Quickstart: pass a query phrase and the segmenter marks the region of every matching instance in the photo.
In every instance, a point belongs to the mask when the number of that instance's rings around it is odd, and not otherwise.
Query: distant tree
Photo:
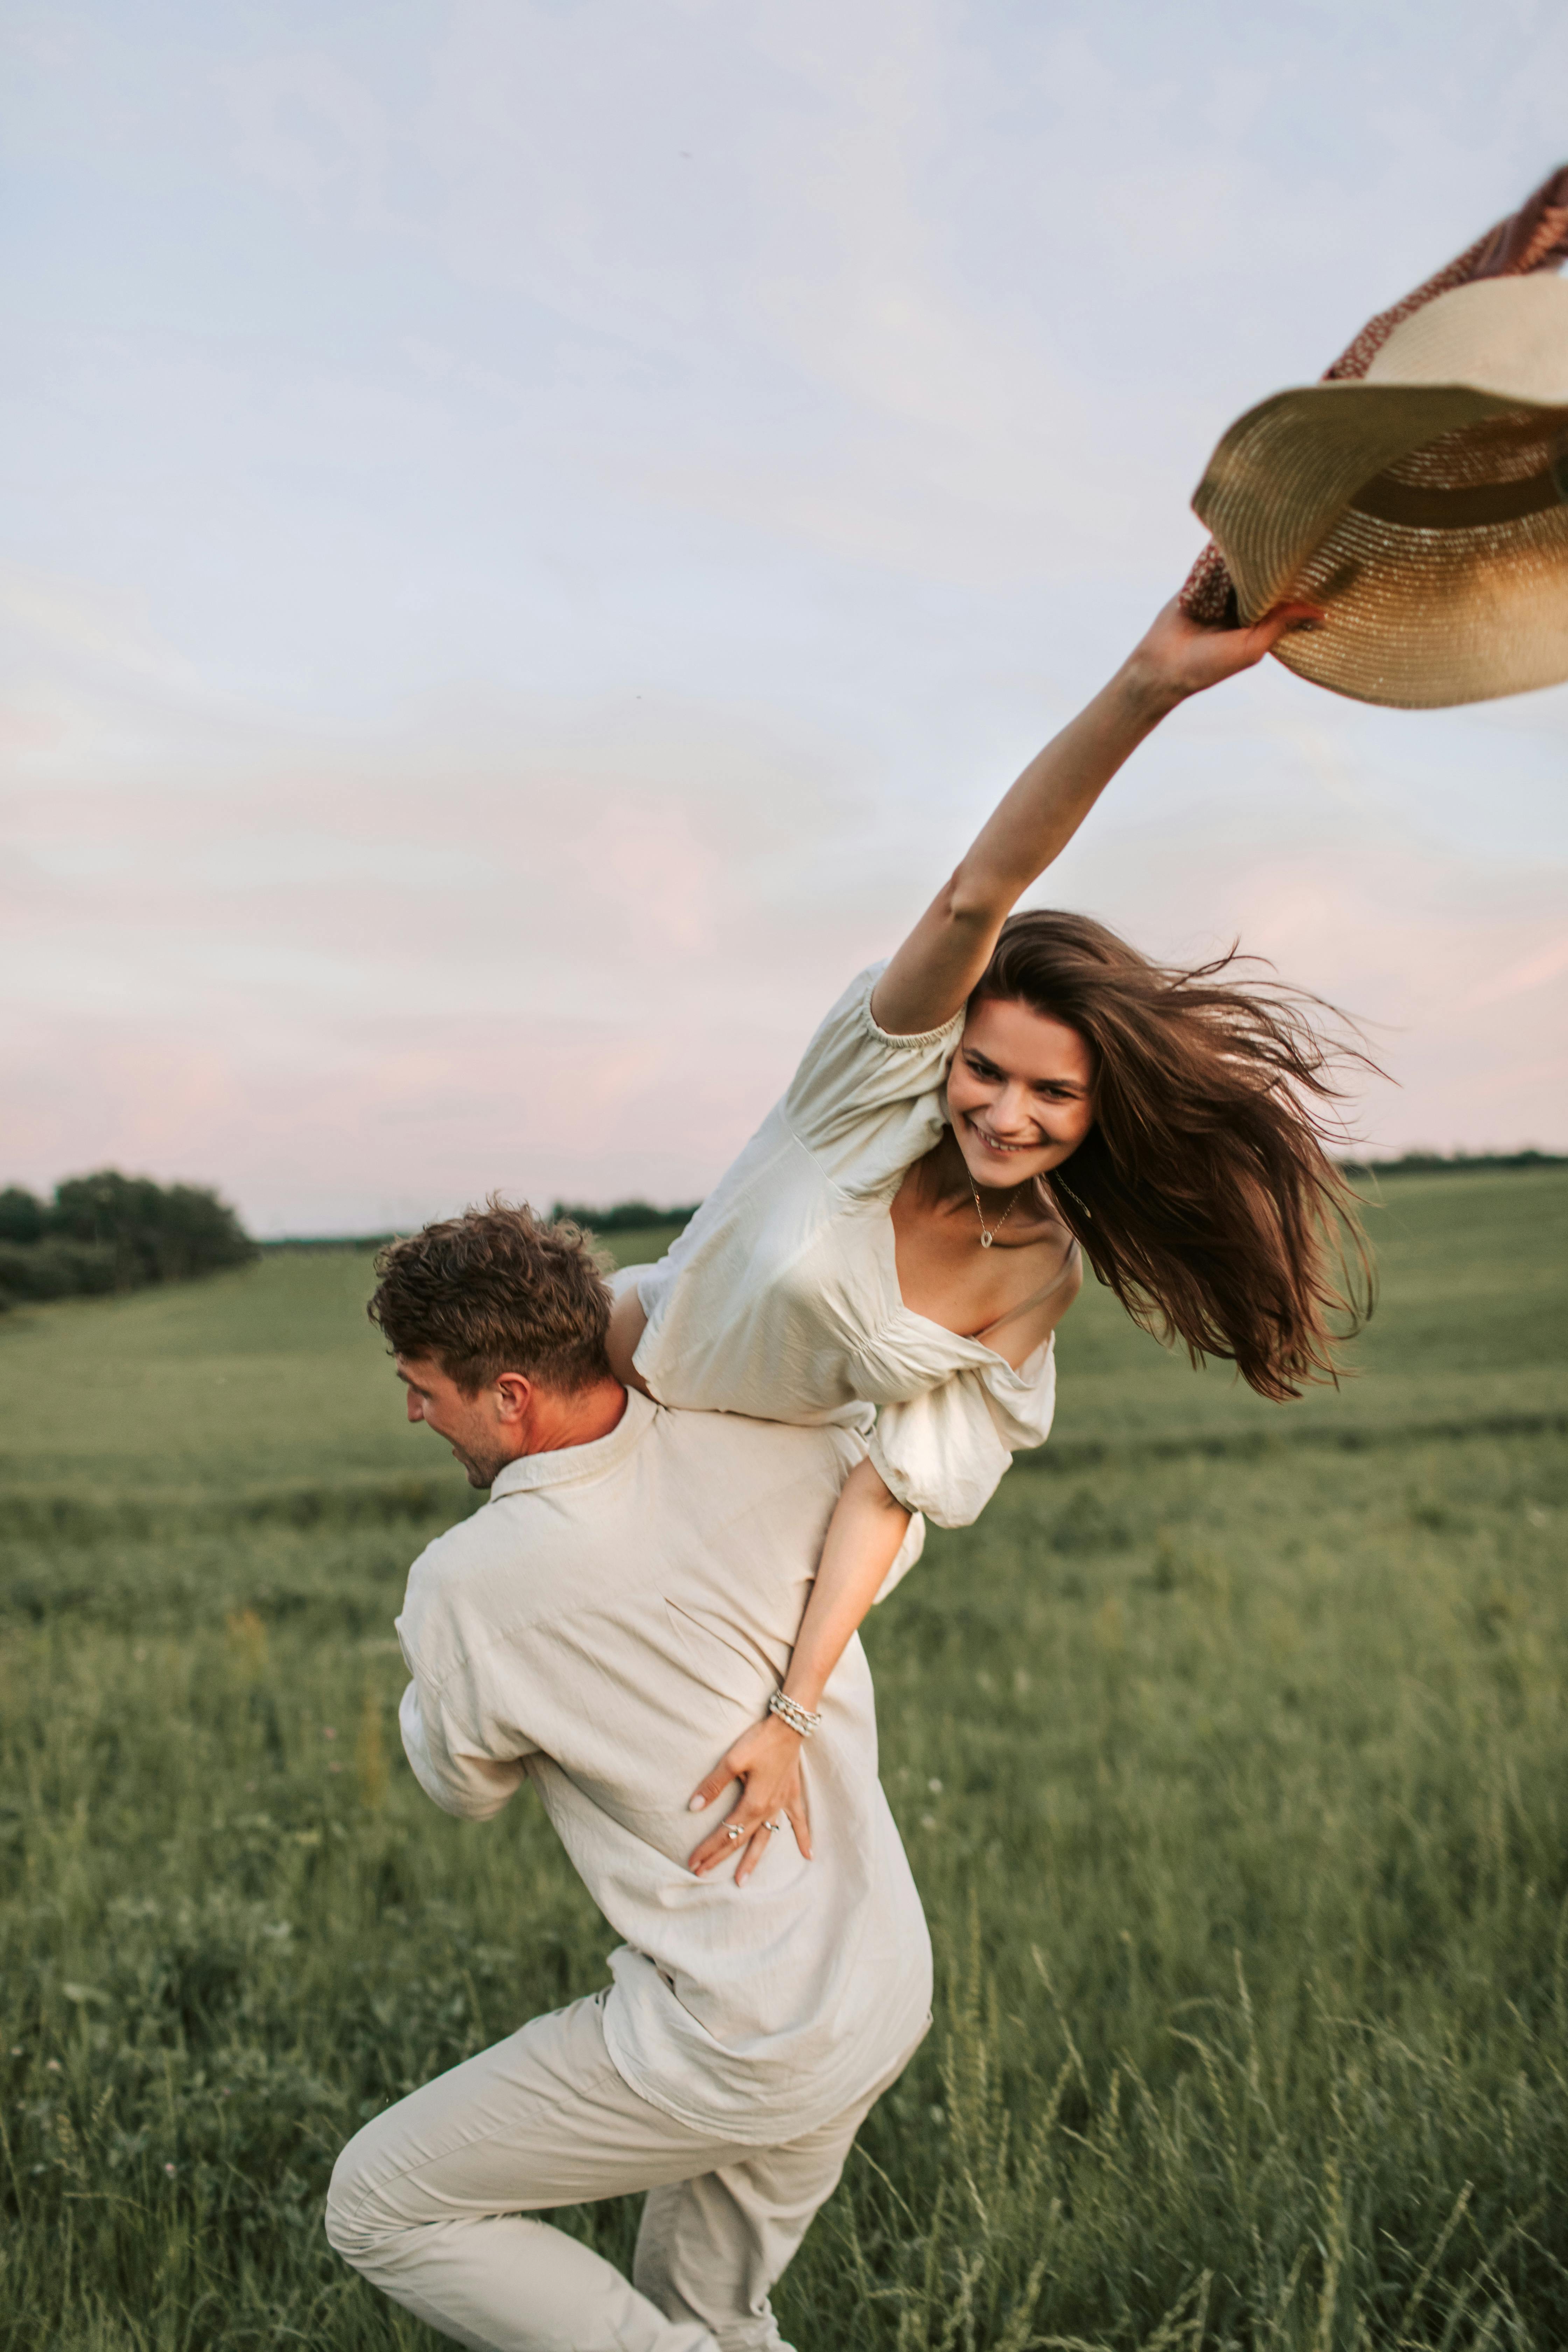
[[[47,1221],[50,1232],[110,1252],[115,1265],[116,1287],[125,1291],[156,1277],[153,1238],[163,1190],[149,1179],[128,1178],[110,1169],[64,1181],[57,1186]]]
[[[211,1189],[174,1183],[163,1190],[155,1248],[161,1280],[190,1279],[227,1267],[252,1262],[259,1255],[258,1248],[243,1228],[236,1213]]]
[[[210,1189],[178,1184],[163,1188],[149,1178],[126,1176],[112,1169],[61,1181],[46,1217],[47,1232],[112,1253],[117,1288],[127,1289],[149,1283],[184,1279],[251,1261],[258,1253],[233,1211]]]
[[[22,1187],[12,1185],[0,1190],[0,1244],[29,1244],[41,1240],[45,1230],[47,1212],[44,1203],[30,1192]]]
[[[0,1240],[0,1312],[16,1301],[47,1300],[65,1297],[101,1295],[114,1291],[118,1286],[115,1255],[110,1248],[49,1235],[37,1242],[26,1244]]]

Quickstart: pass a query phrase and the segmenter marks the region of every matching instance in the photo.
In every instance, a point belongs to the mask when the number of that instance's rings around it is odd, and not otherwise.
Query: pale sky
[[[377,0],[50,3],[0,11],[10,189],[5,214],[4,932],[5,1153],[0,1178],[38,1185],[101,1163],[220,1185],[262,1234],[402,1224],[479,1195],[696,1198],[778,1093],[815,1022],[858,967],[891,949],[1016,769],[1114,667],[1202,543],[1186,502],[1219,432],[1257,398],[1317,375],[1366,318],[1450,257],[1568,154],[1568,13],[1550,0],[1308,0],[1288,10],[1127,0]],[[1568,1146],[1568,688],[1449,713],[1372,712],[1304,685],[1273,665],[1180,713],[1138,756],[1033,901],[1087,908],[1163,956],[1242,944],[1363,1017],[1391,1077],[1359,1111],[1373,1148]]]

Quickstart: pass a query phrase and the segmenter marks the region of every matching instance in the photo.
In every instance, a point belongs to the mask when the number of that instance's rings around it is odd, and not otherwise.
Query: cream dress
[[[948,1528],[973,1522],[994,1493],[1015,1451],[1042,1444],[1051,1426],[1055,1397],[1054,1337],[1015,1369],[979,1336],[963,1337],[907,1308],[900,1293],[890,1207],[908,1170],[937,1143],[946,1125],[944,1083],[964,1014],[925,1034],[895,1037],[879,1029],[869,1009],[879,964],[856,979],[816,1032],[790,1087],[663,1260],[621,1277],[634,1282],[648,1320],[634,1360],[654,1398],[670,1407],[724,1411],[796,1424],[844,1423],[858,1428],[889,1491],[910,1509]],[[1059,1275],[1024,1306],[1037,1305],[1071,1272],[1077,1248]]]

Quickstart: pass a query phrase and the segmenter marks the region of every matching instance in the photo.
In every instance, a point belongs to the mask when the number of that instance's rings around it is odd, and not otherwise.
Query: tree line
[[[594,1208],[584,1204],[555,1202],[550,1213],[552,1222],[568,1221],[599,1234],[638,1230],[657,1225],[687,1223],[696,1213],[696,1204],[660,1208],[641,1200],[630,1200],[605,1208]]]
[[[252,1261],[259,1253],[231,1208],[208,1188],[182,1184],[161,1185],[153,1180],[106,1170],[62,1181],[47,1201],[17,1184],[0,1189],[0,1313],[23,1301],[122,1293],[152,1284],[186,1280]]]
[[[1568,1156],[1527,1148],[1509,1153],[1471,1153],[1461,1150],[1447,1154],[1429,1150],[1412,1150],[1395,1158],[1370,1160],[1352,1158],[1340,1163],[1345,1173],[1352,1179],[1414,1173],[1493,1172],[1568,1165]]]

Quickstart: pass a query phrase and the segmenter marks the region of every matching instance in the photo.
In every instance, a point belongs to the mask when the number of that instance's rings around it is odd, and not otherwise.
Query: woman
[[[919,1512],[952,1526],[975,1518],[1017,1448],[1044,1441],[1054,1404],[1054,1328],[1079,1289],[1084,1254],[1136,1318],[1202,1355],[1228,1357],[1259,1393],[1279,1399],[1333,1371],[1330,1318],[1342,1309],[1340,1234],[1355,1232],[1343,1184],[1321,1149],[1321,1105],[1336,1091],[1303,999],[1221,980],[1230,957],[1188,973],[1162,970],[1088,918],[1010,910],[1069,840],[1129,754],[1179,701],[1256,664],[1287,630],[1321,617],[1312,606],[1287,605],[1248,629],[1194,625],[1173,602],[1110,682],[1022,773],[893,960],[855,982],[816,1034],[791,1088],[662,1263],[621,1277],[609,1342],[616,1373],[664,1404],[792,1421],[858,1420],[869,1451],[846,1484],[783,1689],[690,1800],[700,1811],[739,1778],[742,1799],[690,1858],[700,1874],[736,1855],[742,1882],[787,1816],[804,1853],[811,1843],[799,1766],[822,1689],[870,1602],[919,1550]]]

